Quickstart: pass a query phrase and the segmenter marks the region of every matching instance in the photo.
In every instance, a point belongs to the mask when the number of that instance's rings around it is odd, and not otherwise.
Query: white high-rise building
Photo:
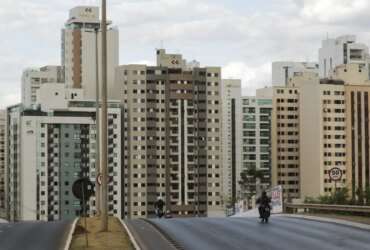
[[[5,192],[6,192],[5,188],[6,174],[6,144],[6,114],[5,110],[0,110],[0,215],[3,219],[4,218],[6,206]]]
[[[26,107],[30,107],[36,103],[36,93],[42,84],[47,83],[60,83],[64,82],[64,74],[61,66],[46,66],[44,67],[24,70],[22,76],[22,88],[21,92],[22,104]]]
[[[68,88],[83,88],[85,98],[91,99],[95,98],[96,86],[96,70],[98,67],[99,79],[101,83],[101,38],[99,12],[99,8],[90,6],[79,6],[70,10],[69,18],[65,25],[65,27],[62,31],[62,62],[65,72],[65,81]],[[108,98],[116,98],[114,89],[115,69],[119,63],[119,33],[117,28],[109,27],[107,33],[107,74]],[[98,58],[96,52],[98,48]]]
[[[9,136],[8,145],[9,151],[7,197],[9,203],[8,220],[39,220],[50,221],[64,219],[71,219],[81,215],[81,202],[72,194],[72,185],[78,178],[87,177],[94,183],[96,176],[95,172],[96,146],[96,117],[94,101],[81,100],[82,89],[66,89],[58,84],[45,84],[38,90],[38,99],[43,103],[37,103],[37,109],[27,109],[20,104],[7,109],[9,125],[7,132]],[[123,216],[121,196],[122,192],[121,155],[121,107],[120,103],[110,101],[108,105],[108,172],[109,176],[108,193],[108,202],[109,214],[119,217]],[[88,214],[93,215],[95,211],[95,197],[91,197],[87,202]]]
[[[235,203],[240,196],[240,185],[239,185],[241,170],[241,150],[240,152],[241,144],[241,125],[242,118],[241,107],[241,80],[223,79],[221,84],[222,112],[222,133],[223,165],[222,163],[223,173],[223,199],[225,204]]]
[[[254,195],[259,196],[263,190],[267,190],[270,186],[271,182],[271,126],[272,104],[272,94],[268,93],[272,88],[257,90],[257,95],[252,97],[242,97],[242,113],[243,117],[242,124],[242,146],[240,150],[242,153],[242,171],[245,171],[248,181],[243,188],[243,197],[250,199]]]
[[[326,39],[322,41],[322,46],[319,50],[319,56],[320,78],[328,78],[332,77],[334,73],[334,69],[338,66],[344,64],[350,64],[355,63],[359,64],[368,65],[369,57],[369,50],[368,46],[362,43],[356,42],[356,36],[352,35],[344,35],[346,36],[341,36],[334,39],[330,38]]]
[[[283,61],[279,61],[277,62],[273,62],[272,65],[272,85],[275,86],[287,86],[289,79],[291,79],[295,74],[299,73],[310,72],[319,74],[319,67],[318,63],[314,62],[303,62]]]

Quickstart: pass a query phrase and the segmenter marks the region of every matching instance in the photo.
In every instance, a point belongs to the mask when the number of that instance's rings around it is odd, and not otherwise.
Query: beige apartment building
[[[316,74],[304,73],[297,74],[291,78],[287,87],[273,87],[272,148],[272,185],[283,185],[285,198],[297,198],[316,197],[329,194],[341,188],[347,188],[351,191],[351,195],[355,198],[357,189],[365,190],[369,185],[370,180],[369,147],[369,138],[368,134],[369,126],[369,102],[368,98],[370,87],[368,68],[361,64],[348,64],[335,67],[333,79],[320,79]],[[340,181],[335,182],[331,180],[329,173],[332,168],[339,168],[342,172],[342,177]]]
[[[305,83],[300,86],[300,167],[301,179],[300,177],[301,194],[301,198],[312,197],[328,194],[334,191],[335,186],[339,189],[347,186],[346,143],[346,111],[344,86],[344,82],[340,80],[328,80],[324,79],[320,80],[318,79],[310,83]],[[342,179],[335,184],[330,178],[329,173],[332,168],[338,168],[342,170],[343,175]]]
[[[123,167],[124,171],[124,214],[126,218],[154,217],[154,204],[158,197],[162,197],[166,204],[166,209],[171,211],[174,216],[215,216],[223,214],[222,193],[221,104],[220,88],[221,80],[221,72],[219,67],[211,67],[201,68],[188,66],[181,55],[168,54],[162,49],[157,51],[157,66],[139,65],[126,65],[118,67],[116,71],[116,79],[124,108],[124,133],[123,137],[124,151]]]
[[[239,183],[241,178],[242,162],[241,151],[242,145],[242,118],[241,91],[242,93],[241,84],[241,80],[233,79],[223,79],[221,87],[222,105],[222,135],[223,171],[223,200],[225,205],[234,204],[241,196],[241,189]]]
[[[0,110],[0,217],[4,218],[5,213],[6,209],[6,199],[5,192],[6,172],[6,148],[5,150],[6,144],[6,114],[5,110]]]
[[[370,166],[369,159],[370,155],[369,142],[369,105],[370,85],[365,86],[355,85],[349,85],[345,87],[347,107],[348,106],[346,114],[347,118],[346,124],[347,142],[347,174],[350,185],[347,187],[350,189],[352,196],[356,196],[358,190],[364,190],[369,187],[370,177]]]
[[[291,87],[273,87],[272,99],[271,134],[271,162],[272,166],[271,175],[272,186],[281,185],[283,188],[284,197],[288,199],[296,198],[300,198],[300,169],[299,165],[300,161],[300,143],[299,139],[300,135],[299,120],[299,89],[296,87]]]

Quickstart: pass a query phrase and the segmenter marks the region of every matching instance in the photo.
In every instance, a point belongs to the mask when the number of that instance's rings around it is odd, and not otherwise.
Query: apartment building
[[[5,217],[6,205],[7,207],[6,200],[6,194],[5,196],[6,188],[5,190],[6,183],[6,174],[5,170],[6,166],[6,114],[5,110],[0,110],[0,217],[3,218]]]
[[[300,88],[300,151],[301,155],[300,160],[300,174],[301,198],[312,197],[329,194],[335,191],[335,187],[339,189],[347,186],[346,144],[347,140],[346,133],[346,103],[344,82],[340,80],[317,79],[314,83],[303,83]],[[337,183],[331,180],[329,174],[330,170],[335,167],[342,171],[343,175],[342,179]]]
[[[97,76],[96,72],[98,71],[98,78],[101,83],[101,38],[99,12],[99,8],[92,6],[79,6],[70,10],[69,17],[62,32],[62,65],[65,71],[65,81],[68,88],[83,88],[85,98],[90,99],[95,98]],[[113,27],[108,27],[107,36],[107,74],[108,98],[114,98],[116,93],[113,88],[115,76],[115,68],[119,63],[119,33],[117,28]]]
[[[272,169],[271,174],[273,186],[280,185],[283,187],[283,195],[285,199],[300,198],[300,127],[299,118],[300,114],[299,105],[299,88],[289,84],[287,87],[272,87],[272,113],[271,122],[272,120],[271,135],[272,144],[271,151],[271,157]],[[295,82],[294,77],[291,82],[291,84]]]
[[[263,190],[267,190],[271,184],[271,134],[272,96],[260,96],[257,91],[257,96],[249,97],[242,97],[242,112],[243,116],[242,125],[242,145],[241,149],[242,153],[242,171],[248,172],[261,173],[261,175],[248,176],[248,182],[243,194],[244,197],[251,197],[254,195],[260,195]]]
[[[71,219],[81,215],[82,203],[72,194],[72,185],[78,178],[87,177],[95,183],[96,133],[95,102],[83,100],[81,90],[58,88],[59,84],[44,84],[38,92],[38,100],[43,100],[36,109],[28,109],[20,105],[9,107],[7,111],[8,133],[9,137],[8,146],[8,198],[9,204],[8,217],[11,221],[22,220],[38,220],[51,221],[63,219]],[[108,110],[108,170],[109,174],[108,195],[109,214],[122,217],[122,201],[121,196],[122,190],[121,155],[121,107],[119,102],[110,102]],[[86,203],[89,214],[95,214],[95,196]],[[66,100],[65,96],[74,97]]]
[[[347,141],[346,150],[347,158],[346,156],[347,171],[348,187],[352,196],[355,197],[370,186],[369,141],[369,105],[370,84],[366,85],[349,85],[345,86],[345,99],[347,108],[346,111],[346,129]]]
[[[32,107],[36,102],[36,95],[37,91],[41,86],[42,84],[47,83],[64,83],[64,73],[61,66],[44,66],[44,67],[32,69],[27,69],[23,71],[22,78],[21,94],[22,104],[26,107]]]
[[[227,79],[223,79],[221,87],[222,103],[222,133],[223,165],[223,196],[224,204],[234,204],[240,196],[240,185],[239,185],[241,170],[241,151],[240,151],[242,139],[242,133],[241,129],[242,125],[241,98],[241,80]]]
[[[367,97],[370,84],[368,76],[368,68],[361,63],[350,63],[337,66],[333,71],[332,79],[320,79],[317,75],[308,73],[295,74],[286,88],[278,87],[273,87],[272,148],[272,185],[283,185],[285,198],[289,199],[294,198],[318,197],[320,195],[326,195],[343,188],[349,188],[353,198],[357,197],[359,189],[364,191],[370,182],[367,149],[368,140],[367,133],[368,122],[367,115],[368,102]],[[329,176],[331,168],[340,168],[343,178],[335,183]]]
[[[333,72],[336,67],[344,64],[348,64],[352,63],[361,64],[368,67],[369,55],[369,50],[368,46],[362,43],[356,42],[356,36],[352,35],[346,35],[335,38],[328,38],[322,41],[322,46],[319,50],[319,62],[320,74],[319,74],[321,78],[329,78],[333,76],[334,72]]]
[[[278,61],[272,63],[272,86],[287,86],[290,78],[292,78],[295,74],[300,73],[310,72],[313,73],[319,73],[319,64],[315,62],[304,62],[284,61]]]
[[[157,66],[137,65],[125,65],[117,68],[116,79],[124,108],[124,160],[123,164],[125,189],[124,213],[126,218],[154,217],[154,204],[158,197],[162,197],[166,204],[166,209],[170,210],[175,216],[215,216],[223,214],[222,195],[222,166],[221,129],[222,125],[221,110],[221,73],[219,67],[207,67],[203,68],[195,67],[189,70],[185,61],[180,54],[168,54],[162,49],[157,51]]]

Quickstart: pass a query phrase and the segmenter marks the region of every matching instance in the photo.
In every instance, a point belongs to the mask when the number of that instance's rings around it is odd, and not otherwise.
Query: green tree
[[[370,186],[368,186],[365,188],[364,195],[365,203],[366,205],[370,205]]]
[[[241,179],[239,182],[243,191],[247,191],[249,193],[249,197],[246,198],[250,199],[253,195],[256,195],[256,191],[255,187],[258,179],[261,180],[264,176],[264,171],[260,170],[255,169],[257,168],[248,168],[248,169],[241,172]]]
[[[349,193],[347,188],[342,188],[338,190],[331,194],[332,203],[335,204],[345,205],[349,203]]]
[[[359,205],[364,205],[365,201],[365,193],[363,189],[359,187],[358,187],[356,191],[357,200],[356,201],[358,202],[355,202]]]

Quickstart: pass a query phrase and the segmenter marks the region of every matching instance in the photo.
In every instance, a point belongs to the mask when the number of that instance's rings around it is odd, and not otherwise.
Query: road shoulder
[[[282,215],[277,215],[275,216],[280,216],[310,220],[321,222],[333,223],[335,224],[353,227],[356,228],[370,231],[370,224],[362,223],[364,222],[361,223],[356,220],[356,221],[352,218],[349,216],[327,216],[319,214],[315,215],[309,214],[280,214]]]

